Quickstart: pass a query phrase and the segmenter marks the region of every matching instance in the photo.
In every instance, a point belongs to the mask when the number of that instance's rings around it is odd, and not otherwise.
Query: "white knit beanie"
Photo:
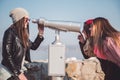
[[[13,23],[17,22],[18,21],[24,17],[27,16],[29,17],[29,14],[25,9],[21,8],[16,8],[12,10],[11,10],[9,15],[12,19]]]

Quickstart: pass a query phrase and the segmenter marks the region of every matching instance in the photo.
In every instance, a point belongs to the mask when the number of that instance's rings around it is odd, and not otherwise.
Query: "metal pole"
[[[60,42],[60,30],[55,30],[55,35],[56,33],[55,40],[52,44],[61,45],[63,44]]]
[[[56,33],[55,37],[55,41],[52,43],[55,47],[55,45],[59,45],[60,46],[61,45],[62,46],[62,43],[60,41],[60,30],[55,30],[55,35]],[[51,76],[52,78],[52,80],[64,80],[64,77],[62,76],[57,76],[59,75],[56,76],[55,75]],[[60,47],[62,48],[64,47]]]
[[[63,80],[64,77],[59,77],[61,76],[57,77],[59,76],[54,77],[56,76],[52,77],[52,80]]]

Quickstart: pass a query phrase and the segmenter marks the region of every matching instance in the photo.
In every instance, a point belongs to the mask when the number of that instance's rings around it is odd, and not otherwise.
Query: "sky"
[[[19,7],[25,8],[29,13],[31,19],[37,19],[44,18],[48,20],[58,20],[69,21],[73,21],[80,22],[81,26],[80,27],[81,30],[83,26],[83,22],[84,22],[89,19],[92,19],[98,17],[103,17],[107,18],[112,25],[112,26],[118,30],[120,30],[120,1],[118,0],[9,0],[0,0],[0,28],[1,26],[0,33],[0,37],[1,35],[0,41],[2,41],[2,38],[5,30],[11,25],[12,21],[10,17],[9,16],[9,12],[13,9]],[[69,32],[60,32],[60,38],[62,43],[66,45],[78,45],[78,42],[77,37],[79,33]],[[48,28],[45,28],[45,32],[44,35],[45,39],[42,45],[48,45],[52,43],[55,39],[55,30],[52,30]],[[37,25],[30,22],[30,39],[33,40],[34,40],[38,32],[37,27]]]

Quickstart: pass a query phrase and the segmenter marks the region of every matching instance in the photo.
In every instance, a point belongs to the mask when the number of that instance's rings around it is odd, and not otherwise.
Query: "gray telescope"
[[[67,32],[68,31],[72,32],[76,32],[80,33],[80,22],[64,21],[54,20],[37,19],[32,20],[33,23],[43,24],[45,28],[46,27],[53,29]]]
[[[47,28],[55,29],[56,34],[55,39],[55,41],[51,44],[49,46],[48,54],[49,52],[48,59],[48,74],[50,77],[51,75],[53,79],[51,80],[64,80],[62,79],[64,75],[65,77],[65,52],[66,50],[65,45],[60,42],[60,31],[63,31],[68,32],[66,31],[72,32],[76,32],[81,33],[80,30],[80,22],[65,21],[53,20],[37,19],[36,19],[32,21],[33,23],[42,24],[45,26],[43,27],[49,27]],[[57,65],[54,65],[55,64]]]

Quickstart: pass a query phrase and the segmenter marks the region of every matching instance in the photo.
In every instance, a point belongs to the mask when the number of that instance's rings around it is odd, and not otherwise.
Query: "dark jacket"
[[[33,50],[37,49],[40,44],[43,40],[45,38],[41,37],[43,38],[38,37],[40,36],[38,35],[34,42],[31,42],[29,39],[29,46],[26,50],[23,46],[23,44],[19,38],[18,38],[16,33],[14,29],[12,28],[8,28],[5,32],[4,34],[2,48],[2,55],[3,57],[2,64],[8,68],[13,74],[17,76],[18,75],[21,73],[21,71],[20,73],[23,58],[25,55],[25,60],[28,60],[26,61],[31,62],[30,55],[30,49],[34,49]]]

